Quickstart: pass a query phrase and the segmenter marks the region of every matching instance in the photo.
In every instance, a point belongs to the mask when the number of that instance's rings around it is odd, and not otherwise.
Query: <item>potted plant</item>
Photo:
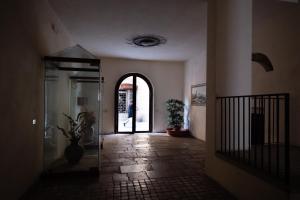
[[[166,101],[166,107],[168,114],[168,126],[167,130],[168,134],[172,135],[176,135],[180,134],[180,132],[183,122],[184,104],[182,101],[175,99],[170,99]]]
[[[57,127],[62,133],[64,136],[70,140],[70,145],[66,147],[64,154],[66,159],[67,159],[70,164],[77,164],[80,160],[83,155],[83,149],[79,144],[81,137],[89,131],[90,131],[91,125],[95,123],[95,117],[94,117],[92,112],[80,112],[77,116],[76,120],[73,119],[68,115],[64,113],[63,114],[69,121],[69,129],[67,132],[65,129],[58,126]]]

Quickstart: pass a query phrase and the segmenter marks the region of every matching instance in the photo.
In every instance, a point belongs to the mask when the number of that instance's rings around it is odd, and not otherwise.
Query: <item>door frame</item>
[[[127,134],[140,133],[147,133],[152,132],[153,128],[153,88],[151,83],[147,77],[139,73],[129,73],[120,77],[116,84],[115,89],[114,115],[114,132],[117,133]],[[118,99],[119,88],[121,84],[126,78],[131,77],[129,76],[133,76],[133,108],[132,127],[132,131],[130,132],[118,132],[118,123],[119,119],[118,114],[118,103],[119,97]],[[136,78],[138,77],[144,80],[147,84],[149,88],[149,131],[135,131],[136,127]]]

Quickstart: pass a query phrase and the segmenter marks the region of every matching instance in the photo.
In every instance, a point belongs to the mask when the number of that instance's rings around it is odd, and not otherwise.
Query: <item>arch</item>
[[[153,128],[153,88],[151,83],[149,79],[145,76],[139,73],[129,73],[120,77],[115,86],[115,92],[114,113],[114,128],[115,133],[137,133],[148,132],[152,132]],[[120,123],[119,114],[119,99],[120,101],[119,95],[120,87],[124,80],[132,77],[132,120],[131,118],[132,124],[132,130],[130,131],[120,131],[119,127]],[[144,81],[147,85],[149,90],[149,109],[148,113],[149,125],[149,129],[140,131],[141,130],[137,130],[136,124],[137,115],[136,117],[137,109],[137,79],[139,78]]]

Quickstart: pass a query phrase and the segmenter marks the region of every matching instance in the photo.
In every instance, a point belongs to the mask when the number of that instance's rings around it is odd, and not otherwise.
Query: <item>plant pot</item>
[[[167,128],[166,131],[169,135],[171,135],[171,131],[173,131],[173,128]]]
[[[180,132],[181,128],[181,126],[175,126],[174,129],[175,132]]]
[[[181,128],[169,128],[168,127],[167,132],[170,136],[177,137],[190,137],[189,130],[185,129],[182,130]]]
[[[167,133],[171,136],[175,136],[176,137],[180,136],[181,132],[180,129],[173,129],[171,130]]]
[[[83,148],[77,143],[79,142],[72,142],[71,140],[71,144],[68,146],[66,148],[64,153],[65,157],[69,163],[69,164],[74,165],[78,163],[83,155]]]

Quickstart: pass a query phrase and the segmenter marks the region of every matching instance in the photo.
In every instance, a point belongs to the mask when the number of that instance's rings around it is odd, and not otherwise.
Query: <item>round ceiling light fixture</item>
[[[162,44],[165,44],[167,40],[164,37],[156,35],[138,35],[129,40],[128,44],[134,45],[140,47],[151,47],[158,46]]]

